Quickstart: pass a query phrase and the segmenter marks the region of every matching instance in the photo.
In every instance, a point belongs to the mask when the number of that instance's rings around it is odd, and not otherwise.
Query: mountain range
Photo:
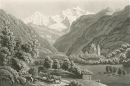
[[[75,54],[77,54],[81,51],[85,52],[90,50],[90,47],[92,43],[96,44],[97,45],[99,44],[101,48],[101,54],[104,55],[105,55],[111,52],[115,49],[119,48],[122,44],[130,43],[130,7],[129,5],[122,10],[118,10],[114,11],[110,8],[108,8],[104,9],[99,12],[95,14],[89,15],[84,15],[79,18],[75,21],[73,22],[70,28],[70,32],[62,36],[54,43],[54,47],[58,49],[59,51],[64,53],[68,55]]]
[[[49,41],[54,42],[55,42],[55,40],[64,34],[70,31],[69,30],[69,29],[73,21],[74,21],[78,18],[83,15],[94,14],[91,12],[86,11],[88,12],[86,12],[79,7],[77,5],[77,7],[69,9],[66,10],[61,12],[58,14],[51,16],[48,17],[43,15],[43,14],[37,11],[32,15],[24,19],[21,19],[27,24],[28,24],[33,27],[36,32],[38,32],[38,34],[41,34],[41,37],[44,37],[48,39]],[[49,39],[46,37],[47,35],[51,37]],[[55,37],[54,34],[50,34],[51,32],[55,33]],[[48,32],[46,33],[45,33],[46,31]],[[61,34],[56,34],[59,33]],[[48,31],[46,30],[48,29]]]
[[[56,23],[60,25],[60,24],[64,24],[62,22],[66,19],[68,19],[68,23],[70,23],[70,24],[74,21],[79,17],[82,15],[94,14],[92,13],[94,12],[87,12],[89,11],[86,12],[79,7],[78,6],[75,8],[68,9],[64,11],[63,11],[58,14],[56,14],[52,16],[48,17],[43,15],[43,14],[37,11],[32,15],[22,20],[27,24],[30,23],[37,25],[42,25],[50,27],[51,29],[55,29],[56,28],[52,28],[51,25],[56,24]]]
[[[41,45],[40,50],[43,51],[45,52],[43,53],[50,53],[57,52],[57,48],[56,50],[45,38],[40,37],[38,33],[34,31],[32,27],[25,24],[22,20],[18,19],[12,15],[11,14],[7,14],[4,10],[0,9],[0,31],[1,31],[6,27],[8,27],[9,28],[12,33],[13,31],[13,33],[16,38],[16,39],[20,37],[22,38],[24,42],[27,42],[31,40],[37,39]]]

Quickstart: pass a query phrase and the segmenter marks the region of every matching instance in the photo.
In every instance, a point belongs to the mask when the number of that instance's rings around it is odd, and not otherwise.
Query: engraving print
[[[130,0],[0,0],[0,86],[130,86]]]

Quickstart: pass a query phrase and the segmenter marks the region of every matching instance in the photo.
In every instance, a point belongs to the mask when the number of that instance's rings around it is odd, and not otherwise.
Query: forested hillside
[[[32,28],[32,27],[29,26],[23,23],[23,21],[18,19],[10,14],[8,14],[3,10],[1,8],[0,13],[0,31],[1,31],[5,28],[9,28],[11,32],[12,31],[13,32],[15,37],[17,38],[21,37],[23,40],[23,41],[27,42],[31,40],[37,39],[39,42],[41,46],[40,49],[45,52],[57,52],[57,51],[52,45],[51,46],[47,40],[39,36]]]
[[[61,37],[55,42],[54,46],[60,51],[68,55],[74,54],[78,54],[81,50],[84,52],[89,50],[91,44],[94,43],[97,45],[99,44],[101,47],[101,54],[105,55],[105,54],[109,53],[114,49],[116,49],[120,47],[120,45],[128,43],[130,43],[129,39],[130,37],[129,28],[130,10],[130,6],[126,6],[123,10],[117,11],[115,12],[109,8],[105,9],[101,11],[96,14],[90,15],[85,15],[81,17],[74,22],[73,23],[71,27],[71,31],[67,34]]]

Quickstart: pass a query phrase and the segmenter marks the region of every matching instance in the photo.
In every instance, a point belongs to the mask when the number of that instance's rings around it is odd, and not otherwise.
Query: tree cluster
[[[25,70],[28,71],[29,67],[27,67],[26,62],[28,63],[33,62],[32,58],[34,58],[38,57],[38,50],[39,44],[37,40],[31,41],[29,41],[25,43],[22,39],[22,38],[15,39],[15,37],[8,27],[6,27],[2,32],[0,35],[0,66],[10,66],[19,72],[19,71],[23,70],[24,72]]]
[[[109,73],[115,73],[113,74],[117,73],[119,75],[126,75],[127,74],[126,71],[120,68],[118,68],[110,66],[106,66],[106,72]]]
[[[85,52],[86,53],[80,53],[79,55],[75,56],[74,54],[69,56],[68,58],[71,60],[72,60],[76,63],[78,63],[88,65],[92,65],[105,64],[110,64],[114,65],[115,64],[119,64],[119,60],[120,62],[119,58],[115,58],[117,57],[111,59],[107,59],[103,56],[101,56],[94,54],[89,54]]]

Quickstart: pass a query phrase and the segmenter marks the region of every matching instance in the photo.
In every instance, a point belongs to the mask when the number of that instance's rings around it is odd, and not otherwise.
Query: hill
[[[43,50],[47,52],[48,51],[53,52],[57,52],[57,50],[50,44],[49,43],[47,40],[39,36],[33,29],[33,28],[25,24],[22,20],[18,19],[10,14],[8,14],[3,10],[1,8],[0,13],[0,31],[1,31],[6,27],[8,27],[13,33],[16,38],[19,38],[20,37],[24,40],[22,41],[28,42],[26,41],[37,39],[41,45],[40,49]]]
[[[130,6],[126,6],[123,10],[117,11],[115,12],[109,8],[104,9],[96,14],[90,15],[86,15],[82,16],[76,20],[76,21],[72,23],[69,33],[64,35],[57,40],[54,45],[59,51],[64,53],[68,55],[74,54],[78,54],[81,51],[86,52],[84,51],[89,51],[90,46],[93,42],[94,43],[97,45],[99,44],[101,47],[101,54],[105,55],[115,49],[119,48],[121,44],[128,43],[130,43],[129,39],[130,37],[129,32],[129,28],[130,10]]]
[[[55,41],[56,40],[61,36],[66,33],[55,30],[49,28],[43,25],[42,26],[33,24],[27,24],[32,27],[34,28],[32,29],[38,33],[40,37],[47,39],[50,43],[54,43]]]

